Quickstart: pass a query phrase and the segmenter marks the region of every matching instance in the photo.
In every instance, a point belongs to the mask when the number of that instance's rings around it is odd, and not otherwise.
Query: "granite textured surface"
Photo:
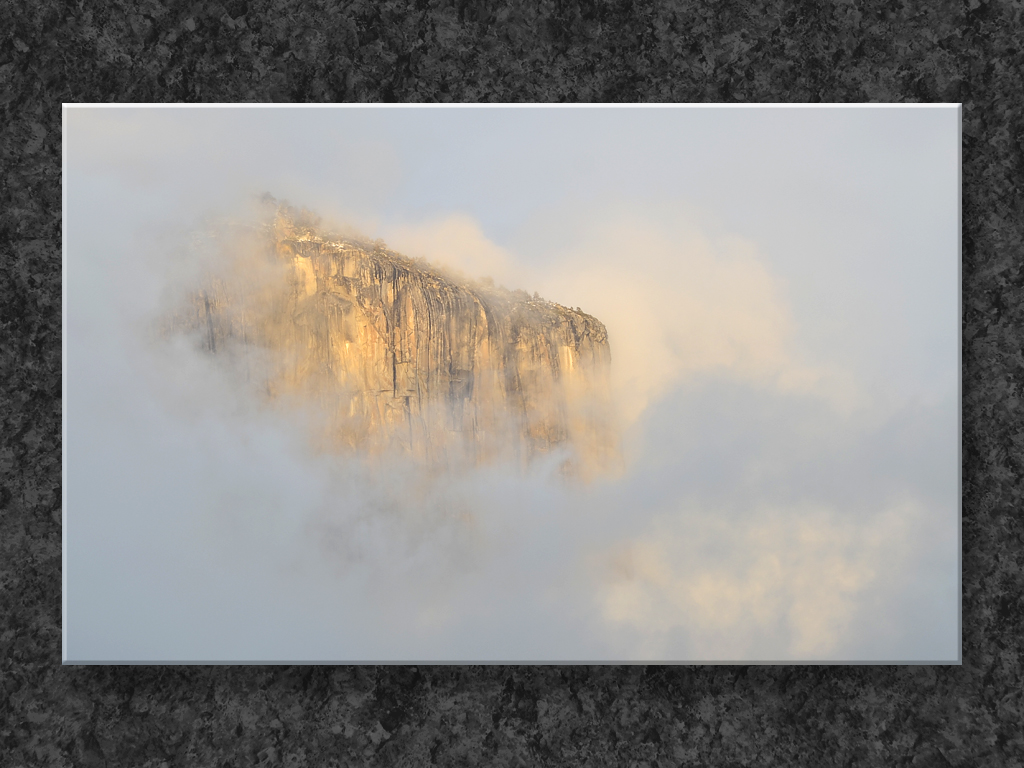
[[[649,765],[1021,766],[1023,758],[1024,527],[1021,508],[1024,432],[1021,428],[1024,261],[1024,126],[1020,4],[1003,0],[919,4],[898,0],[790,5],[775,0],[634,3],[355,0],[347,3],[260,0],[201,3],[119,2],[76,4],[0,1],[0,254],[0,763],[6,766],[472,765]],[[60,665],[61,556],[60,101],[294,100],[963,101],[963,666],[926,667],[467,667],[65,668]]]
[[[467,281],[387,248],[382,240],[368,243],[325,231],[319,217],[269,198],[255,226],[226,227],[210,240],[248,245],[234,267],[193,293],[170,324],[180,330],[202,334],[204,349],[227,360],[235,357],[270,399],[294,393],[322,405],[317,426],[309,435],[315,442],[368,456],[398,452],[445,471],[500,460],[526,466],[560,449],[567,452],[560,469],[569,477],[604,476],[616,466],[615,430],[606,412],[611,354],[605,325],[595,317],[520,290],[515,292],[486,282]]]

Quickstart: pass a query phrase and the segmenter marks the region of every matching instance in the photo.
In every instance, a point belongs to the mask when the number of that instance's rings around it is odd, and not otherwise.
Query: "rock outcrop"
[[[605,326],[595,317],[525,293],[455,278],[421,260],[403,257],[377,242],[320,233],[316,218],[276,204],[271,215],[239,251],[234,271],[221,274],[196,293],[177,323],[195,330],[209,352],[234,358],[269,397],[317,404],[320,417],[319,440],[329,450],[353,449],[371,454],[395,450],[443,467],[508,459],[524,465],[539,456],[558,452],[565,472],[581,477],[603,472],[615,461],[616,448],[608,401],[609,347]]]

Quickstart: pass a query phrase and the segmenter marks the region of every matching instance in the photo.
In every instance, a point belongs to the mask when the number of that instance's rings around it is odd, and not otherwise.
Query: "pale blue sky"
[[[406,659],[702,659],[722,648],[734,658],[955,659],[958,653],[959,399],[959,111],[955,108],[74,108],[65,109],[65,189],[67,633],[69,658],[366,658],[375,653]],[[474,511],[483,533],[470,544],[446,524],[430,525],[357,469],[304,461],[292,426],[247,404],[218,373],[186,351],[155,353],[137,335],[180,272],[175,239],[210,211],[240,212],[249,196],[265,191],[420,254],[592,311],[609,326],[631,462],[627,476],[593,496],[558,488],[547,480],[481,473],[438,491],[436,510],[462,505]],[[342,532],[367,558],[341,572],[309,539],[312,524]],[[385,498],[398,512],[382,542],[357,519]],[[413,536],[421,562],[393,542]],[[286,618],[304,639],[273,629]],[[516,544],[500,554],[491,545],[507,536]],[[397,630],[411,611],[417,631]]]

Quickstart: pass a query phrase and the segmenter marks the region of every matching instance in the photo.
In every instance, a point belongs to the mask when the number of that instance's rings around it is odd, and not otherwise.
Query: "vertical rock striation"
[[[319,404],[321,444],[334,450],[347,447],[369,453],[396,450],[440,466],[510,459],[524,464],[553,451],[563,451],[563,470],[581,477],[605,471],[615,460],[615,440],[609,413],[608,379],[610,356],[606,327],[593,316],[517,291],[458,280],[420,260],[406,258],[377,243],[321,234],[310,216],[281,205],[257,233],[256,258],[241,259],[234,274],[222,275],[193,296],[189,309],[177,321],[199,332],[205,347],[214,354],[234,355],[269,396]]]

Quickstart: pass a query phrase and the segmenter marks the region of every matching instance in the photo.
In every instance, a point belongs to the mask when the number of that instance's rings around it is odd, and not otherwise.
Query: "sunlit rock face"
[[[207,350],[234,361],[268,397],[285,402],[312,404],[318,409],[317,441],[328,450],[354,450],[372,455],[394,450],[441,467],[510,460],[524,467],[543,455],[553,457],[567,474],[584,478],[610,471],[618,459],[609,405],[610,350],[605,326],[595,317],[525,293],[454,278],[420,260],[406,258],[377,243],[322,234],[312,216],[280,205],[244,247],[236,248],[235,265],[195,293],[179,323],[199,333]]]

